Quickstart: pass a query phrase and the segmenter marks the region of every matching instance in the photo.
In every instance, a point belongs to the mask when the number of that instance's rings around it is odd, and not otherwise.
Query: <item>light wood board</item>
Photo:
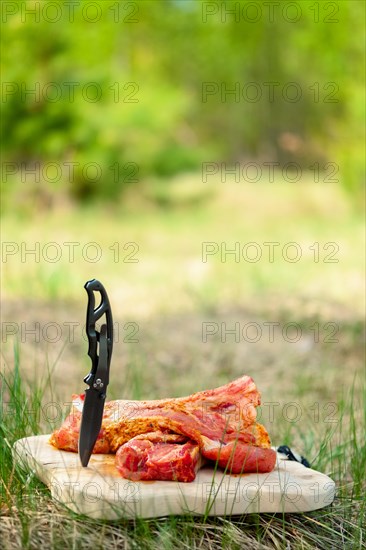
[[[48,443],[49,434],[21,439],[16,442],[13,449],[14,458],[22,467],[31,469],[49,488],[53,497],[76,513],[83,514],[93,518],[113,520],[120,518],[146,518],[188,514],[214,516],[225,516],[248,513],[296,513],[319,509],[332,503],[335,493],[335,483],[327,476],[295,462],[288,461],[285,456],[278,453],[276,467],[271,473],[258,474],[226,475],[221,471],[207,465],[199,471],[194,482],[184,483],[165,481],[135,482],[127,480],[121,477],[114,464],[115,455],[92,455],[87,469],[82,467],[77,454],[58,450]]]

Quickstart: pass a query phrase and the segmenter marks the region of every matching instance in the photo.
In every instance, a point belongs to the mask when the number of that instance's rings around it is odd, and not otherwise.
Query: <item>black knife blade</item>
[[[85,398],[83,408],[81,425],[79,439],[79,455],[83,467],[87,467],[91,455],[99,433],[101,428],[106,395],[105,376],[102,375],[107,373],[108,365],[107,332],[107,328],[105,324],[101,327],[99,346],[99,359],[96,374],[93,382],[90,387],[85,390]]]
[[[86,330],[89,342],[88,353],[92,362],[91,372],[84,378],[84,382],[90,386],[86,389],[79,435],[79,456],[83,467],[87,466],[101,428],[107,387],[109,380],[109,372],[113,343],[113,323],[111,310],[107,294],[102,284],[94,279],[87,282],[85,286],[89,298],[88,302],[86,322]],[[105,315],[106,323],[102,325],[100,332],[96,329],[95,322]],[[95,298],[94,294],[97,290],[101,295],[101,300],[99,305],[95,308]]]

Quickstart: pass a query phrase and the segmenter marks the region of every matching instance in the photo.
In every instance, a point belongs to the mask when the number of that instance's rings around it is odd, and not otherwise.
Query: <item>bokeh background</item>
[[[68,181],[66,166],[62,178],[50,167],[39,187],[27,184],[28,193],[22,193],[23,202],[35,193],[54,206],[66,197],[81,203],[95,199],[121,201],[130,184],[151,178],[166,179],[166,188],[174,175],[189,171],[200,172],[202,162],[255,160],[281,162],[297,161],[306,171],[317,162],[323,171],[327,162],[337,163],[340,171],[330,174],[355,196],[363,178],[363,54],[364,7],[362,2],[307,3],[225,2],[168,1],[106,2],[5,2],[3,8],[3,104],[4,158],[30,168],[37,162],[78,163],[73,181]],[[98,172],[83,173],[82,167],[89,162],[98,163],[102,170],[102,178]],[[139,164],[136,173],[133,167],[122,169],[129,163]],[[120,174],[110,168],[119,164]],[[231,94],[237,84],[240,93]]]
[[[323,418],[329,411],[325,408],[363,372],[364,318],[364,29],[365,11],[364,2],[291,2],[107,1],[91,2],[3,2],[2,95],[2,369],[13,369],[15,345],[25,379],[50,374],[60,402],[83,390],[82,377],[89,367],[84,329],[87,296],[82,288],[87,279],[100,278],[109,293],[117,326],[109,396],[162,397],[190,392],[226,382],[245,373],[253,376],[267,401],[301,403],[302,417],[285,425],[289,432],[313,418],[312,405],[318,402]],[[279,419],[268,428],[276,439]],[[317,452],[308,439],[307,452]],[[268,243],[276,244],[271,258]],[[240,335],[225,332],[234,328]]]

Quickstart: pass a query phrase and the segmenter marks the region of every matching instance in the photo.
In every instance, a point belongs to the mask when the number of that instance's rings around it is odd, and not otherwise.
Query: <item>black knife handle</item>
[[[100,341],[100,333],[96,328],[96,322],[105,314],[106,322],[108,361],[108,368],[111,360],[113,345],[113,321],[111,308],[107,293],[103,285],[97,279],[92,279],[84,285],[88,295],[88,301],[86,319],[86,331],[89,345],[88,352],[92,362],[92,368],[90,373],[85,377],[84,381],[89,385],[93,383],[93,379],[97,370],[99,358],[98,353],[98,344]],[[95,292],[100,292],[100,303],[96,306]]]

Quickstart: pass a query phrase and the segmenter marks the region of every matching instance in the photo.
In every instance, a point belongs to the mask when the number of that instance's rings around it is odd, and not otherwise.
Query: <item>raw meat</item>
[[[185,482],[190,482],[194,480],[200,465],[200,459],[199,446],[182,435],[168,434],[161,432],[154,432],[136,436],[120,447],[117,452],[116,457],[116,466],[122,476],[131,480],[165,480]]]
[[[270,440],[267,432],[263,426],[256,422],[256,408],[260,403],[260,395],[252,379],[246,375],[226,385],[212,390],[206,390],[186,397],[148,401],[133,401],[121,400],[107,402],[105,406],[102,428],[93,452],[98,453],[117,452],[116,464],[123,476],[132,479],[143,479],[150,475],[163,476],[172,475],[171,470],[177,470],[186,461],[190,463],[190,472],[195,472],[197,466],[194,462],[195,452],[194,447],[198,447],[200,454],[209,461],[217,462],[218,466],[230,473],[257,472],[269,472],[275,467],[276,453],[270,447]],[[52,434],[50,442],[58,448],[76,452],[83,400],[83,396],[74,396],[73,410],[61,428]],[[164,442],[161,434],[170,434],[184,436],[185,440]],[[167,479],[167,477],[157,477],[154,479]]]

